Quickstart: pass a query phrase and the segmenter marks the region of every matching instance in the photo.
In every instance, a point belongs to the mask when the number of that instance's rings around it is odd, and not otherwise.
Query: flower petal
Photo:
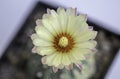
[[[87,31],[85,31],[81,33],[77,36],[76,35],[75,42],[80,42],[87,41],[92,39],[96,39],[95,38],[97,34],[97,31],[85,30]]]
[[[38,47],[34,46],[32,49],[33,54],[34,53],[37,53],[37,49],[36,48]]]
[[[56,35],[56,33],[52,25],[50,24],[48,19],[42,19],[42,22],[44,26],[48,31],[54,35]]]
[[[44,47],[36,47],[37,53],[41,55],[49,55],[54,53],[55,51],[53,47],[50,47],[46,46]]]
[[[58,67],[59,69],[63,69],[64,67],[65,66],[61,63]],[[61,60],[62,60],[62,59],[61,58]]]
[[[60,26],[63,32],[65,33],[66,32],[67,24],[67,15],[64,9],[64,8],[59,7],[57,10],[57,12],[59,16],[58,16],[60,24]]]
[[[49,22],[52,26],[56,33],[59,34],[61,32],[61,28],[60,23],[57,16],[56,18],[51,17],[49,20]]]
[[[76,16],[76,7],[75,9],[71,8],[68,8],[66,12],[68,15],[69,16]]]
[[[78,43],[77,42],[75,46],[79,48],[86,48],[91,49],[95,48],[95,47],[97,43],[96,41],[90,40],[91,41],[87,41]]]
[[[70,51],[69,53],[67,53],[68,56],[71,62],[71,63],[75,63],[77,61],[71,53]]]
[[[75,26],[76,20],[75,16],[68,16],[67,33],[69,33],[72,34],[73,32],[72,32],[72,29],[76,28],[74,27]],[[71,33],[72,32],[72,33]]]
[[[32,34],[31,37],[32,40],[34,45],[37,46],[52,46],[52,42],[41,39],[40,38],[37,34]]]
[[[48,56],[45,56],[41,58],[41,60],[42,64],[46,64],[46,57]]]
[[[89,28],[87,23],[86,22],[86,15],[81,14],[81,15],[75,17],[74,21],[72,21],[73,23],[73,25],[70,24],[69,27],[70,34],[74,36],[79,34]],[[68,22],[69,24],[69,21]],[[70,21],[70,23],[71,23],[71,22]]]
[[[54,52],[57,53],[56,56],[52,62],[55,67],[59,68],[60,64],[61,66],[62,57],[62,53],[58,52]]]
[[[82,49],[76,48],[70,52],[73,57],[77,60],[76,62],[80,61],[81,60],[85,60],[85,56],[84,55],[91,52],[91,51],[87,49]]]
[[[37,38],[39,38],[37,34],[36,35],[35,33],[31,35],[31,39],[33,40]]]
[[[76,64],[76,65],[81,71],[83,66],[81,62],[77,63]]]
[[[65,53],[63,53],[62,60],[62,64],[65,65],[70,65],[71,63],[71,62],[68,55]]]
[[[57,55],[58,54],[54,53],[50,55],[47,55],[46,58],[46,64],[49,66],[53,66],[53,61],[56,57]]]
[[[72,70],[73,68],[73,64],[69,64],[71,65],[66,66],[64,67],[68,70]]]
[[[52,33],[54,35],[56,35],[57,32],[57,35],[60,31],[61,32],[60,24],[58,20],[58,17],[51,17],[47,19],[42,19],[43,25],[46,26],[44,27],[50,31],[50,33]]]
[[[53,71],[55,74],[58,70],[58,68],[53,66]]]
[[[58,18],[58,14],[53,10],[51,10],[51,16],[56,18],[57,16]]]
[[[35,30],[39,37],[42,39],[49,41],[53,41],[53,36],[52,35],[45,27],[41,26],[36,26]]]
[[[47,13],[50,14],[51,14],[51,11],[48,7],[47,9]]]
[[[86,22],[87,20],[87,15],[85,14],[81,14],[77,16],[78,20],[82,22]]]
[[[48,19],[52,16],[50,14],[43,14],[42,19]]]
[[[33,38],[33,44],[36,46],[52,46],[52,42],[43,40],[41,39],[37,36],[37,38],[36,36],[34,40]]]
[[[71,33],[73,37],[77,37],[81,35],[85,32],[86,32],[86,29],[87,31],[89,27],[88,27],[87,23],[83,22],[82,24],[78,24],[78,27],[76,23],[76,28],[71,29],[72,31],[72,33]],[[80,22],[79,21],[79,23],[80,23]],[[76,31],[76,29],[77,29],[77,30]]]
[[[42,26],[42,20],[41,19],[37,19],[36,22],[37,27],[38,26]]]

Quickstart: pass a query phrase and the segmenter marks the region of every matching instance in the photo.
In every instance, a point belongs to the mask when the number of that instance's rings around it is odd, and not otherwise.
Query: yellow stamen
[[[64,36],[62,36],[59,40],[59,41],[58,45],[62,47],[66,47],[68,44],[68,38]]]

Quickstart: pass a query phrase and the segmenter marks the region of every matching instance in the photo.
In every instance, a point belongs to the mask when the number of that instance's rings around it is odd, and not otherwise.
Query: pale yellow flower
[[[86,22],[87,18],[86,15],[82,14],[78,15],[76,13],[76,9],[68,8],[66,11],[62,8],[58,8],[56,13],[54,10],[52,10],[48,9],[46,14],[43,15],[42,19],[38,19],[36,22],[37,25],[35,29],[36,33],[32,34],[31,38],[32,38],[33,43],[35,47],[33,48],[33,52],[39,53],[38,54],[43,56],[42,61],[43,64],[47,64],[49,66],[53,66],[53,70],[56,72],[59,69],[65,68],[64,67],[68,69],[72,69],[73,65],[73,64],[78,65],[81,60],[85,60],[86,59],[86,55],[93,52],[92,50],[94,49],[96,45],[96,41],[92,39],[94,39],[96,37],[97,33],[98,32],[94,31],[91,29],[90,28]]]

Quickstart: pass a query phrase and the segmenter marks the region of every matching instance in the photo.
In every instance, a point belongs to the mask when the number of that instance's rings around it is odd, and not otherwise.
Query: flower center
[[[64,36],[62,36],[59,40],[58,46],[59,45],[61,47],[66,47],[68,44],[68,38]]]
[[[73,49],[75,42],[74,44],[74,39],[73,38],[70,34],[66,33],[61,33],[59,34],[54,37],[53,46],[56,50],[57,51],[63,53],[68,53],[71,49],[72,51],[72,47]]]

